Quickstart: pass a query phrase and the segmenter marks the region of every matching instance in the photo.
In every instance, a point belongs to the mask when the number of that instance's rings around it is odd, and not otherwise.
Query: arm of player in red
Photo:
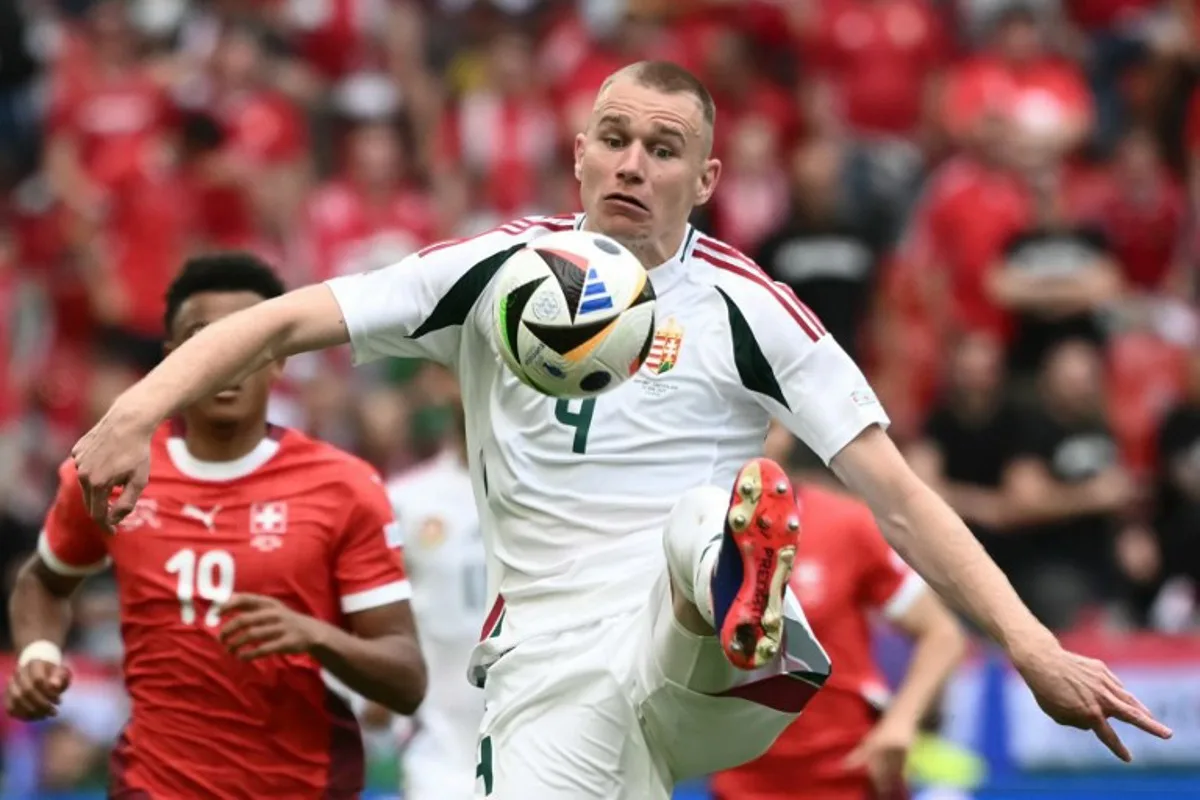
[[[70,625],[70,598],[86,576],[104,569],[109,562],[104,535],[92,521],[87,513],[73,468],[69,463],[60,468],[60,486],[39,539],[38,550],[23,566],[17,575],[9,601],[10,620],[14,644],[18,654],[18,665],[6,686],[6,712],[12,717],[29,721],[55,716],[63,694],[70,684],[71,674],[61,662],[61,649]]]
[[[222,611],[231,620],[222,627],[220,639],[232,653],[245,660],[285,653],[307,653],[356,694],[401,714],[412,715],[423,699],[426,686],[426,671],[409,602],[411,589],[403,568],[401,553],[388,542],[394,529],[391,507],[381,485],[365,480],[341,533],[332,567],[346,624],[344,629],[291,610],[275,598],[236,593]]]
[[[886,545],[869,511],[864,508],[861,521],[854,532],[860,535],[851,539],[862,562],[859,584],[861,606],[876,609],[893,624],[913,639],[915,645],[906,673],[882,718],[847,759],[847,767],[865,767],[879,797],[888,797],[901,788],[908,754],[918,734],[921,721],[936,701],[942,687],[962,658],[967,640],[956,619],[919,577]]]

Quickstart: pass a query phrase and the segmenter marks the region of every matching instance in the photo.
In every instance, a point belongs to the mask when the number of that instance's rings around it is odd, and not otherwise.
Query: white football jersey
[[[484,621],[487,594],[484,551],[469,472],[459,453],[448,451],[389,481],[386,487],[403,537],[405,565],[412,587],[411,603],[427,668],[428,682],[426,695],[416,715],[415,733],[405,753],[406,770],[416,770],[425,765],[470,776],[474,763],[478,727],[483,714],[483,692],[461,679]]]
[[[522,638],[563,630],[639,607],[665,565],[661,531],[671,508],[685,491],[704,484],[730,485],[743,462],[761,454],[770,418],[777,418],[827,462],[870,424],[887,425],[887,417],[858,367],[787,288],[770,280],[753,262],[729,246],[689,227],[674,257],[648,272],[656,294],[656,336],[646,364],[632,379],[596,399],[556,401],[524,385],[502,363],[493,339],[493,277],[509,253],[541,235],[585,226],[583,214],[521,219],[469,239],[436,244],[387,268],[328,282],[345,318],[357,363],[385,357],[425,357],[450,366],[459,377],[465,406],[470,467],[487,553],[489,611],[471,674],[476,683],[483,681],[486,665]]]

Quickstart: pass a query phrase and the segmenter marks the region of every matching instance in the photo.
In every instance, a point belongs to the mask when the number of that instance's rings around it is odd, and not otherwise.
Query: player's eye
[[[660,145],[654,147],[652,150],[654,157],[661,159],[667,159],[675,157],[675,151],[669,147]]]
[[[605,145],[612,149],[618,149],[623,145],[623,141],[620,137],[613,135],[606,135],[601,138]]]

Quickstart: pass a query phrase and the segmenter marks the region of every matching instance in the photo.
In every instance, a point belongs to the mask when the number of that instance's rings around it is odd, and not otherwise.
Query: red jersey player
[[[68,629],[68,599],[84,577],[112,563],[119,587],[126,685],[132,701],[132,715],[112,755],[111,798],[356,798],[364,782],[364,758],[359,731],[338,683],[401,713],[413,713],[423,697],[426,676],[408,601],[410,589],[396,544],[391,510],[383,487],[370,466],[330,446],[265,422],[268,393],[281,368],[275,363],[197,404],[155,434],[150,485],[134,512],[110,534],[90,520],[71,460],[60,468],[61,484],[35,554],[19,573],[9,607],[20,666],[7,685],[7,713],[27,721],[52,716],[71,678],[58,652]],[[277,276],[250,256],[221,254],[190,261],[168,291],[166,324],[172,348],[214,320],[284,292]]]
[[[833,666],[832,674],[801,715],[758,760],[715,776],[712,787],[717,800],[789,800],[799,796],[831,800],[897,800],[904,796],[902,773],[907,753],[920,720],[962,655],[965,639],[956,622],[938,599],[886,544],[868,507],[848,497],[810,483],[798,487],[802,532],[790,583],[804,608],[815,636],[824,644]],[[904,682],[889,703],[887,687],[871,656],[870,615],[877,611],[915,638],[917,646]]]

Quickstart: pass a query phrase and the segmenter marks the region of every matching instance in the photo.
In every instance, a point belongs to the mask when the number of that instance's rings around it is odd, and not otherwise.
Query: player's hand
[[[10,678],[6,690],[6,713],[11,717],[27,721],[35,721],[55,716],[63,694],[71,683],[71,673],[66,667],[42,660],[34,659],[16,670]]]
[[[271,655],[309,653],[319,641],[322,623],[314,618],[294,611],[275,598],[254,594],[235,594],[222,608],[222,615],[233,614],[232,618],[222,626],[219,635],[220,640],[229,652],[243,660],[251,660]]]
[[[908,754],[916,738],[915,726],[885,716],[845,760],[845,767],[852,769],[865,769],[877,795],[882,798],[901,795]]]
[[[1171,738],[1172,731],[1156,720],[1145,706],[1123,687],[1119,679],[1099,660],[1084,657],[1057,646],[1049,650],[1032,650],[1014,659],[1014,664],[1030,688],[1042,710],[1059,724],[1093,732],[1122,761],[1129,762],[1133,758],[1109,722],[1110,718],[1120,720],[1162,739]]]
[[[148,483],[150,464],[150,442],[155,426],[142,423],[136,415],[123,408],[119,399],[104,417],[76,443],[71,453],[77,472],[85,505],[91,518],[102,527],[111,530],[134,509],[137,500]],[[121,489],[120,496],[113,500],[113,491]]]

